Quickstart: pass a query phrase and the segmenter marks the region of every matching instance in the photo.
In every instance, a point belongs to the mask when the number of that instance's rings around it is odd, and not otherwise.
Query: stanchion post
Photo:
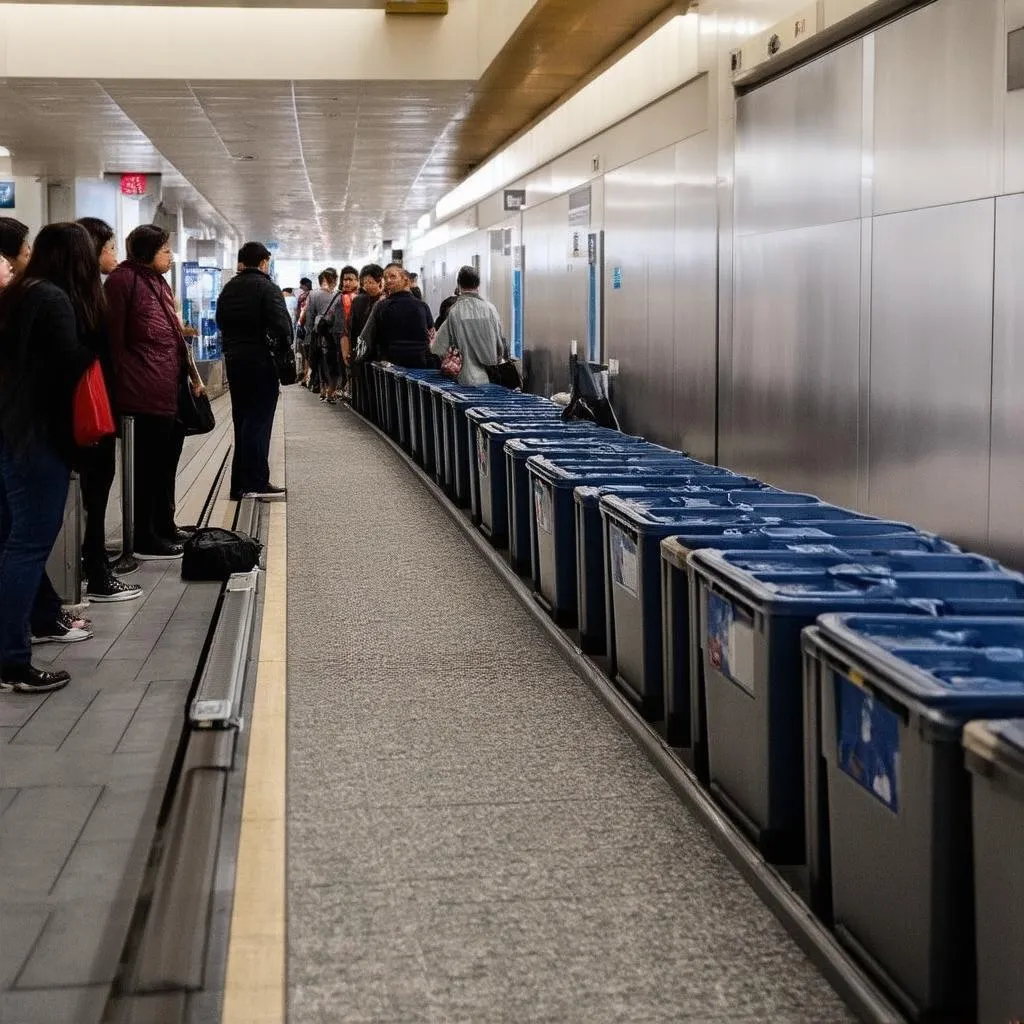
[[[126,415],[121,418],[121,484],[122,528],[122,553],[112,568],[116,574],[124,575],[138,570],[138,563],[134,557],[134,492],[135,488],[134,471],[134,416]]]

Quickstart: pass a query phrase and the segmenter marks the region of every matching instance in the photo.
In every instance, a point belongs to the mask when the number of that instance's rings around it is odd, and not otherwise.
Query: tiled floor
[[[836,995],[584,683],[570,671],[542,632],[390,450],[345,410],[325,408],[295,388],[287,396],[289,496],[289,1007],[291,1024],[350,1022],[580,1022],[729,1021],[733,1024],[828,1024],[853,1020]]]
[[[144,598],[129,603],[90,606],[95,638],[79,645],[35,647],[34,660],[68,670],[73,678],[68,688],[46,696],[0,693],[0,1020],[7,1024],[89,1024],[100,1019],[123,948],[181,728],[185,702],[220,592],[217,584],[186,585],[180,581],[180,563],[149,563],[129,579],[144,586]],[[189,455],[201,457],[202,443],[191,442]]]

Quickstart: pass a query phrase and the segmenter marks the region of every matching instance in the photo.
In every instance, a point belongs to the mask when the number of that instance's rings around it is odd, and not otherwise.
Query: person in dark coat
[[[196,397],[206,392],[176,311],[173,295],[165,278],[173,259],[168,232],[155,225],[143,225],[132,231],[127,240],[128,258],[108,278],[104,289],[108,306],[108,322],[115,381],[114,395],[117,412],[134,416],[135,447],[134,468],[135,556],[141,559],[180,559],[187,536],[174,522],[176,473],[184,441],[184,430],[178,418],[178,392],[181,373],[187,372]]]
[[[128,601],[139,598],[143,592],[140,586],[128,584],[118,579],[111,570],[106,551],[105,526],[109,496],[116,472],[116,437],[112,434],[89,450],[80,469],[81,492],[86,521],[82,552],[84,573],[87,581],[86,596],[92,602],[103,603]],[[78,221],[90,234],[97,253],[99,274],[110,275],[118,265],[116,241],[113,229],[102,219],[87,217]],[[108,327],[105,316],[100,324],[83,340],[100,361],[109,395],[114,393],[115,381]]]
[[[432,317],[427,306],[412,294],[408,275],[400,264],[392,263],[384,270],[384,285],[388,298],[376,306],[363,332],[369,348],[373,350],[378,358],[406,368],[428,368],[433,362],[429,349],[434,336]]]
[[[226,369],[231,391],[235,443],[230,492],[232,500],[240,500],[244,494],[284,495],[284,488],[270,484],[269,455],[273,425],[279,394],[278,364],[291,358],[292,323],[282,293],[268,275],[272,254],[259,242],[248,242],[240,249],[238,258],[244,269],[225,285],[218,300],[216,319],[221,333]]]
[[[41,230],[25,271],[0,294],[0,690],[42,693],[61,688],[71,679],[66,671],[46,672],[31,665],[30,619],[48,557],[62,526],[71,472],[82,454],[75,443],[72,412],[75,390],[96,356],[82,341],[100,327],[103,316],[103,300],[95,248],[86,230],[77,224],[53,224]]]
[[[353,300],[351,309],[347,320],[343,340],[343,360],[349,368],[352,385],[352,404],[361,411],[367,411],[368,385],[366,374],[366,363],[372,359],[372,355],[358,363],[354,360],[356,345],[377,302],[381,297],[383,285],[383,268],[376,264],[368,264],[361,269],[359,277],[360,290]]]

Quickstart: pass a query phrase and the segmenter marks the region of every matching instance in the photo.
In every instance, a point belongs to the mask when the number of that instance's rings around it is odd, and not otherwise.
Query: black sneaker
[[[143,547],[137,547],[133,553],[136,558],[143,561],[152,560],[169,560],[180,559],[183,554],[183,547],[179,544],[174,544],[164,541],[157,541]]]
[[[44,693],[62,689],[70,682],[70,675],[65,671],[47,672],[28,666],[8,666],[0,670],[0,691],[11,691],[25,693]]]
[[[99,576],[95,581],[90,577],[86,592],[86,596],[92,601],[103,603],[125,602],[139,598],[143,592],[141,586],[124,583],[110,572],[105,576]]]
[[[31,635],[31,644],[36,645],[52,643],[70,644],[82,642],[90,639],[95,635],[84,620],[77,620],[69,614],[63,612],[58,616],[58,621],[51,626]]]

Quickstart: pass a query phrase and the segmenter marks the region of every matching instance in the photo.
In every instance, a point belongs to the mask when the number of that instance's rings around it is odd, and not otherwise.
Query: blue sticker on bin
[[[611,568],[613,582],[621,586],[633,596],[638,596],[638,571],[636,542],[627,532],[615,524],[610,524],[609,541],[611,557]]]
[[[734,607],[732,603],[716,594],[709,593],[707,601],[707,632],[705,647],[711,667],[715,669],[750,695],[754,696],[754,628]]]
[[[546,485],[538,480],[534,480],[534,502],[535,518],[537,529],[549,534],[552,533],[552,500],[550,490]]]
[[[847,677],[836,676],[837,742],[838,763],[843,772],[895,813],[899,810],[899,773],[900,717]]]

